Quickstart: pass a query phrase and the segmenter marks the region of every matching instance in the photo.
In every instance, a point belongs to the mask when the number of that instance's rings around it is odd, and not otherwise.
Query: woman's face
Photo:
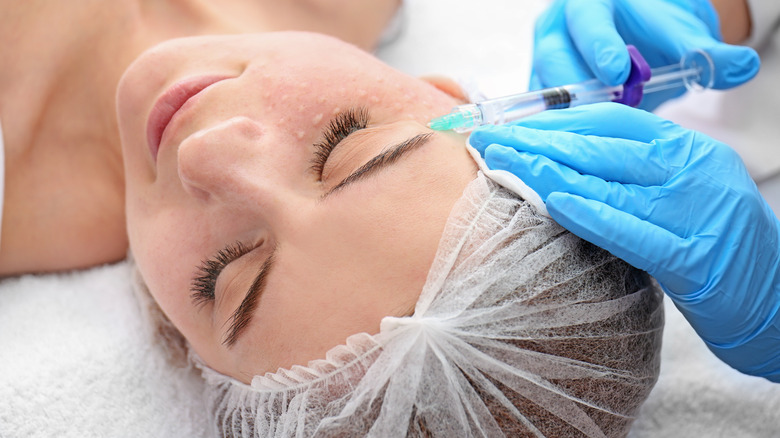
[[[323,357],[328,350],[358,332],[376,333],[383,316],[411,314],[424,282],[450,209],[477,172],[460,136],[427,130],[427,120],[447,112],[457,101],[424,82],[400,73],[354,47],[328,37],[302,32],[245,36],[191,38],[169,41],[144,53],[126,72],[118,88],[118,113],[126,171],[128,231],[133,254],[152,295],[202,359],[214,369],[248,383],[256,375]]]

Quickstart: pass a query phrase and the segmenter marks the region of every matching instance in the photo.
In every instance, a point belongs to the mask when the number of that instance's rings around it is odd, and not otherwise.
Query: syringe
[[[709,55],[703,51],[692,52],[684,57],[679,64],[656,68],[651,70],[645,60],[633,46],[628,46],[632,62],[631,74],[625,84],[614,86],[609,86],[596,79],[574,84],[523,93],[456,106],[450,113],[432,120],[428,125],[433,130],[453,130],[457,132],[466,132],[478,126],[486,124],[503,124],[547,110],[568,108],[586,104],[615,101],[635,107],[639,104],[643,95],[684,86],[690,89],[704,89],[711,88],[714,81],[714,65]]]

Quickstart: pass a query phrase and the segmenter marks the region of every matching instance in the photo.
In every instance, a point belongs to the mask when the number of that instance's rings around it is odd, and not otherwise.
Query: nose
[[[178,149],[178,173],[185,191],[194,197],[206,201],[237,202],[248,202],[250,198],[260,196],[272,182],[269,177],[273,166],[269,162],[269,154],[265,153],[267,139],[261,125],[254,120],[244,117],[235,117],[193,134],[182,142]]]

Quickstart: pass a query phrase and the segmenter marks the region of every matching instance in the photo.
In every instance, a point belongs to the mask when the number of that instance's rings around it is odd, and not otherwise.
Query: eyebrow
[[[352,173],[322,196],[323,199],[347,186],[365,178],[395,163],[410,152],[426,144],[432,137],[434,133],[424,133],[415,136],[391,147],[382,152],[371,159]]]
[[[223,341],[223,344],[230,348],[238,341],[238,339],[250,324],[252,317],[267,284],[267,280],[273,267],[278,248],[278,244],[273,249],[260,268],[241,303],[228,320],[230,324]]]

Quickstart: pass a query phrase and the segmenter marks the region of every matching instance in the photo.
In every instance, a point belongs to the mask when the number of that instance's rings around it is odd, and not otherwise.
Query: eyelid
[[[223,325],[230,324],[223,338],[223,344],[229,348],[233,346],[246,328],[248,327],[251,321],[255,310],[264,292],[264,290],[273,267],[277,252],[278,246],[275,245],[271,250],[270,254],[265,259],[256,274],[244,297],[239,305],[232,313]]]
[[[327,161],[327,165],[322,167],[321,182],[325,182],[325,187],[333,187],[335,183],[342,182],[335,179],[334,174],[342,177],[345,172],[338,169],[354,170],[359,164],[367,162],[378,154],[380,150],[387,150],[393,148],[392,144],[401,139],[408,139],[427,131],[421,124],[410,120],[399,120],[388,122],[383,122],[357,130],[342,139],[338,146],[332,149]]]
[[[386,126],[379,126],[377,127],[368,127],[352,133],[341,141],[336,149],[335,147],[322,171],[322,182],[330,181],[339,173],[345,173],[338,170],[346,168],[354,170],[357,166],[356,163],[364,164],[380,153],[374,151],[383,150],[387,148],[387,141],[377,137],[386,137],[396,131],[388,130]]]
[[[190,289],[192,302],[197,306],[201,308],[207,304],[215,301],[216,289],[216,285],[220,276],[225,268],[248,253],[252,251],[255,247],[245,245],[241,242],[237,241],[227,245],[208,258],[202,261],[198,267],[192,280]]]
[[[426,144],[432,137],[434,133],[429,132],[419,134],[391,147],[387,148],[369,160],[332,188],[325,193],[320,199],[323,199],[351,184],[357,181],[365,178],[395,163],[410,152]]]
[[[241,280],[245,278],[240,275],[245,268],[245,263],[241,263],[240,260],[236,260],[224,269],[217,284],[214,305],[215,303],[216,308],[222,308],[226,302],[230,302],[230,298],[236,294],[241,293],[243,283]]]
[[[335,115],[335,116],[324,129],[322,137],[318,142],[314,144],[314,156],[311,162],[310,170],[315,174],[320,182],[322,181],[322,174],[324,167],[333,151],[347,138],[356,132],[364,129],[368,126],[370,119],[370,115],[368,111],[365,107],[352,107]]]

